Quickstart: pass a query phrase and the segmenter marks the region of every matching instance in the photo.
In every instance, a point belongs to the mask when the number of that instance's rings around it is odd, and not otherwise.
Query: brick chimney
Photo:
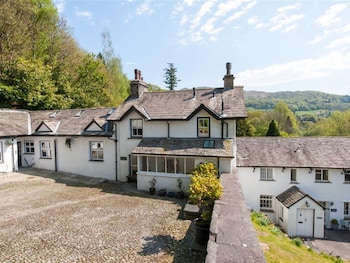
[[[136,69],[134,71],[134,76],[135,74],[134,80],[131,80],[130,85],[131,96],[138,98],[142,96],[144,92],[148,92],[148,85],[147,83],[143,81],[143,78],[140,70]]]
[[[224,87],[227,88],[234,88],[234,76],[235,75],[231,74],[231,70],[232,66],[230,62],[226,63],[226,72],[227,70],[226,74],[223,79],[224,81]]]

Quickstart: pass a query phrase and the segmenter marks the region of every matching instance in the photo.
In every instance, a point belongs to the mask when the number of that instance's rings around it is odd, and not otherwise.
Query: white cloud
[[[256,5],[256,2],[251,2],[245,6],[243,6],[241,10],[234,13],[234,14],[224,21],[224,23],[227,23],[237,19],[243,16],[244,15],[252,8]]]
[[[54,0],[53,2],[56,7],[59,14],[63,13],[65,5],[65,0]]]
[[[228,1],[224,3],[220,3],[218,6],[218,10],[216,11],[214,15],[219,17],[224,16],[232,10],[237,9],[241,4],[245,2],[249,2],[251,0],[237,0],[233,1]]]
[[[145,2],[141,4],[141,5],[137,7],[136,11],[136,15],[149,14],[153,14],[154,10],[152,7],[150,2],[148,1]]]
[[[298,80],[303,80],[327,77],[331,74],[340,70],[350,69],[350,53],[331,52],[323,57],[298,60],[287,63],[270,66],[260,69],[254,69],[241,72],[237,74],[237,80],[247,86],[256,86],[254,87],[269,85],[275,85],[292,82]]]
[[[255,15],[254,17],[249,18],[247,22],[249,25],[253,25],[257,24],[259,20],[258,19]]]
[[[338,15],[347,8],[349,4],[347,3],[343,3],[345,4],[337,4],[330,7],[323,16],[319,17],[316,21],[317,23],[323,27],[327,27],[341,20]]]
[[[347,36],[340,38],[333,41],[325,48],[331,49],[340,48],[346,46],[350,44],[350,36]]]
[[[200,25],[200,22],[204,16],[208,13],[210,13],[211,9],[215,3],[217,1],[215,0],[211,0],[207,1],[202,5],[200,9],[191,21],[190,30],[193,30]]]
[[[295,23],[296,22],[304,18],[304,14],[288,14],[289,11],[295,10],[300,8],[300,4],[296,4],[294,5],[290,5],[278,8],[277,11],[277,15],[276,15],[270,19],[271,24],[270,31],[281,30],[282,32],[286,32],[286,33],[297,27]]]
[[[89,21],[90,21],[91,24],[94,24],[93,17],[92,13],[89,11],[83,11],[79,10],[76,6],[75,9],[75,15],[78,17],[84,18],[85,19]]]

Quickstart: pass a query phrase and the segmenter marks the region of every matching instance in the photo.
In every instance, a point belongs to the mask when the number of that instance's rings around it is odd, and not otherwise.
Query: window
[[[131,169],[131,174],[132,176],[136,176],[137,174],[138,167],[137,160],[137,156],[131,155],[130,159],[129,157]]]
[[[344,169],[344,181],[348,183],[350,183],[350,169]]]
[[[175,173],[175,168],[174,161],[175,161],[173,157],[167,157],[166,160],[167,167],[166,172],[169,173]]]
[[[315,180],[318,181],[328,181],[328,170],[326,170],[316,169],[315,174]]]
[[[198,118],[198,137],[207,137],[211,136],[209,135],[210,127],[209,122],[209,118]]]
[[[24,148],[25,146],[24,152],[27,154],[33,154],[35,153],[34,142],[35,141],[24,141]]]
[[[165,173],[178,174],[191,174],[194,168],[194,158],[177,158],[169,156],[165,157],[155,156],[139,156],[140,161],[140,165],[139,167],[140,171],[149,172]]]
[[[143,133],[143,126],[142,119],[132,119],[130,120],[131,122],[131,137],[142,137]]]
[[[195,162],[193,158],[184,159],[186,160],[186,174],[191,174],[193,171],[195,167]]]
[[[40,157],[43,158],[50,159],[51,157],[51,142],[49,141],[40,141]]]
[[[228,138],[228,123],[224,122],[223,127],[223,138]]]
[[[149,156],[148,159],[148,171],[151,172],[156,172],[156,157],[153,157]]]
[[[260,209],[263,210],[272,210],[272,196],[270,195],[260,195]]]
[[[260,180],[273,180],[273,175],[272,168],[260,168]]]
[[[90,146],[91,154],[90,159],[96,161],[103,161],[103,142],[90,142]]]
[[[349,205],[350,203],[348,202],[344,202],[344,216],[345,216],[349,217],[350,216],[349,209]]]
[[[291,169],[291,175],[290,173],[291,177],[290,178],[291,182],[297,182],[297,173],[296,169]]]
[[[157,172],[161,173],[165,173],[165,157],[157,157]]]
[[[3,161],[3,142],[0,142],[0,163],[4,162]]]

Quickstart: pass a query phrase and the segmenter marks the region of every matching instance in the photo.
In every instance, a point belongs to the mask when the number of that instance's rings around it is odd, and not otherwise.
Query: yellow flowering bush
[[[213,163],[208,162],[206,163],[197,165],[192,173],[190,186],[189,189],[189,198],[191,202],[198,205],[201,212],[201,217],[203,220],[210,221],[213,208],[215,200],[217,200],[222,196],[223,188],[218,177],[218,170]]]

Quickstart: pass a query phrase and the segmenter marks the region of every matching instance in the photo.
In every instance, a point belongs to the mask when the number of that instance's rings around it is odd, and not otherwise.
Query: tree
[[[176,72],[177,72],[177,68],[175,68],[173,63],[168,63],[168,65],[169,67],[164,69],[165,73],[164,74],[165,79],[164,83],[168,86],[165,87],[169,89],[169,90],[173,90],[177,87],[177,83],[182,80],[177,79]]]
[[[269,125],[268,132],[267,130],[266,136],[280,136],[280,133],[274,120],[272,120]]]
[[[254,132],[254,128],[247,119],[241,119],[237,121],[237,128],[236,135],[239,136],[249,136],[247,137],[253,136]]]

